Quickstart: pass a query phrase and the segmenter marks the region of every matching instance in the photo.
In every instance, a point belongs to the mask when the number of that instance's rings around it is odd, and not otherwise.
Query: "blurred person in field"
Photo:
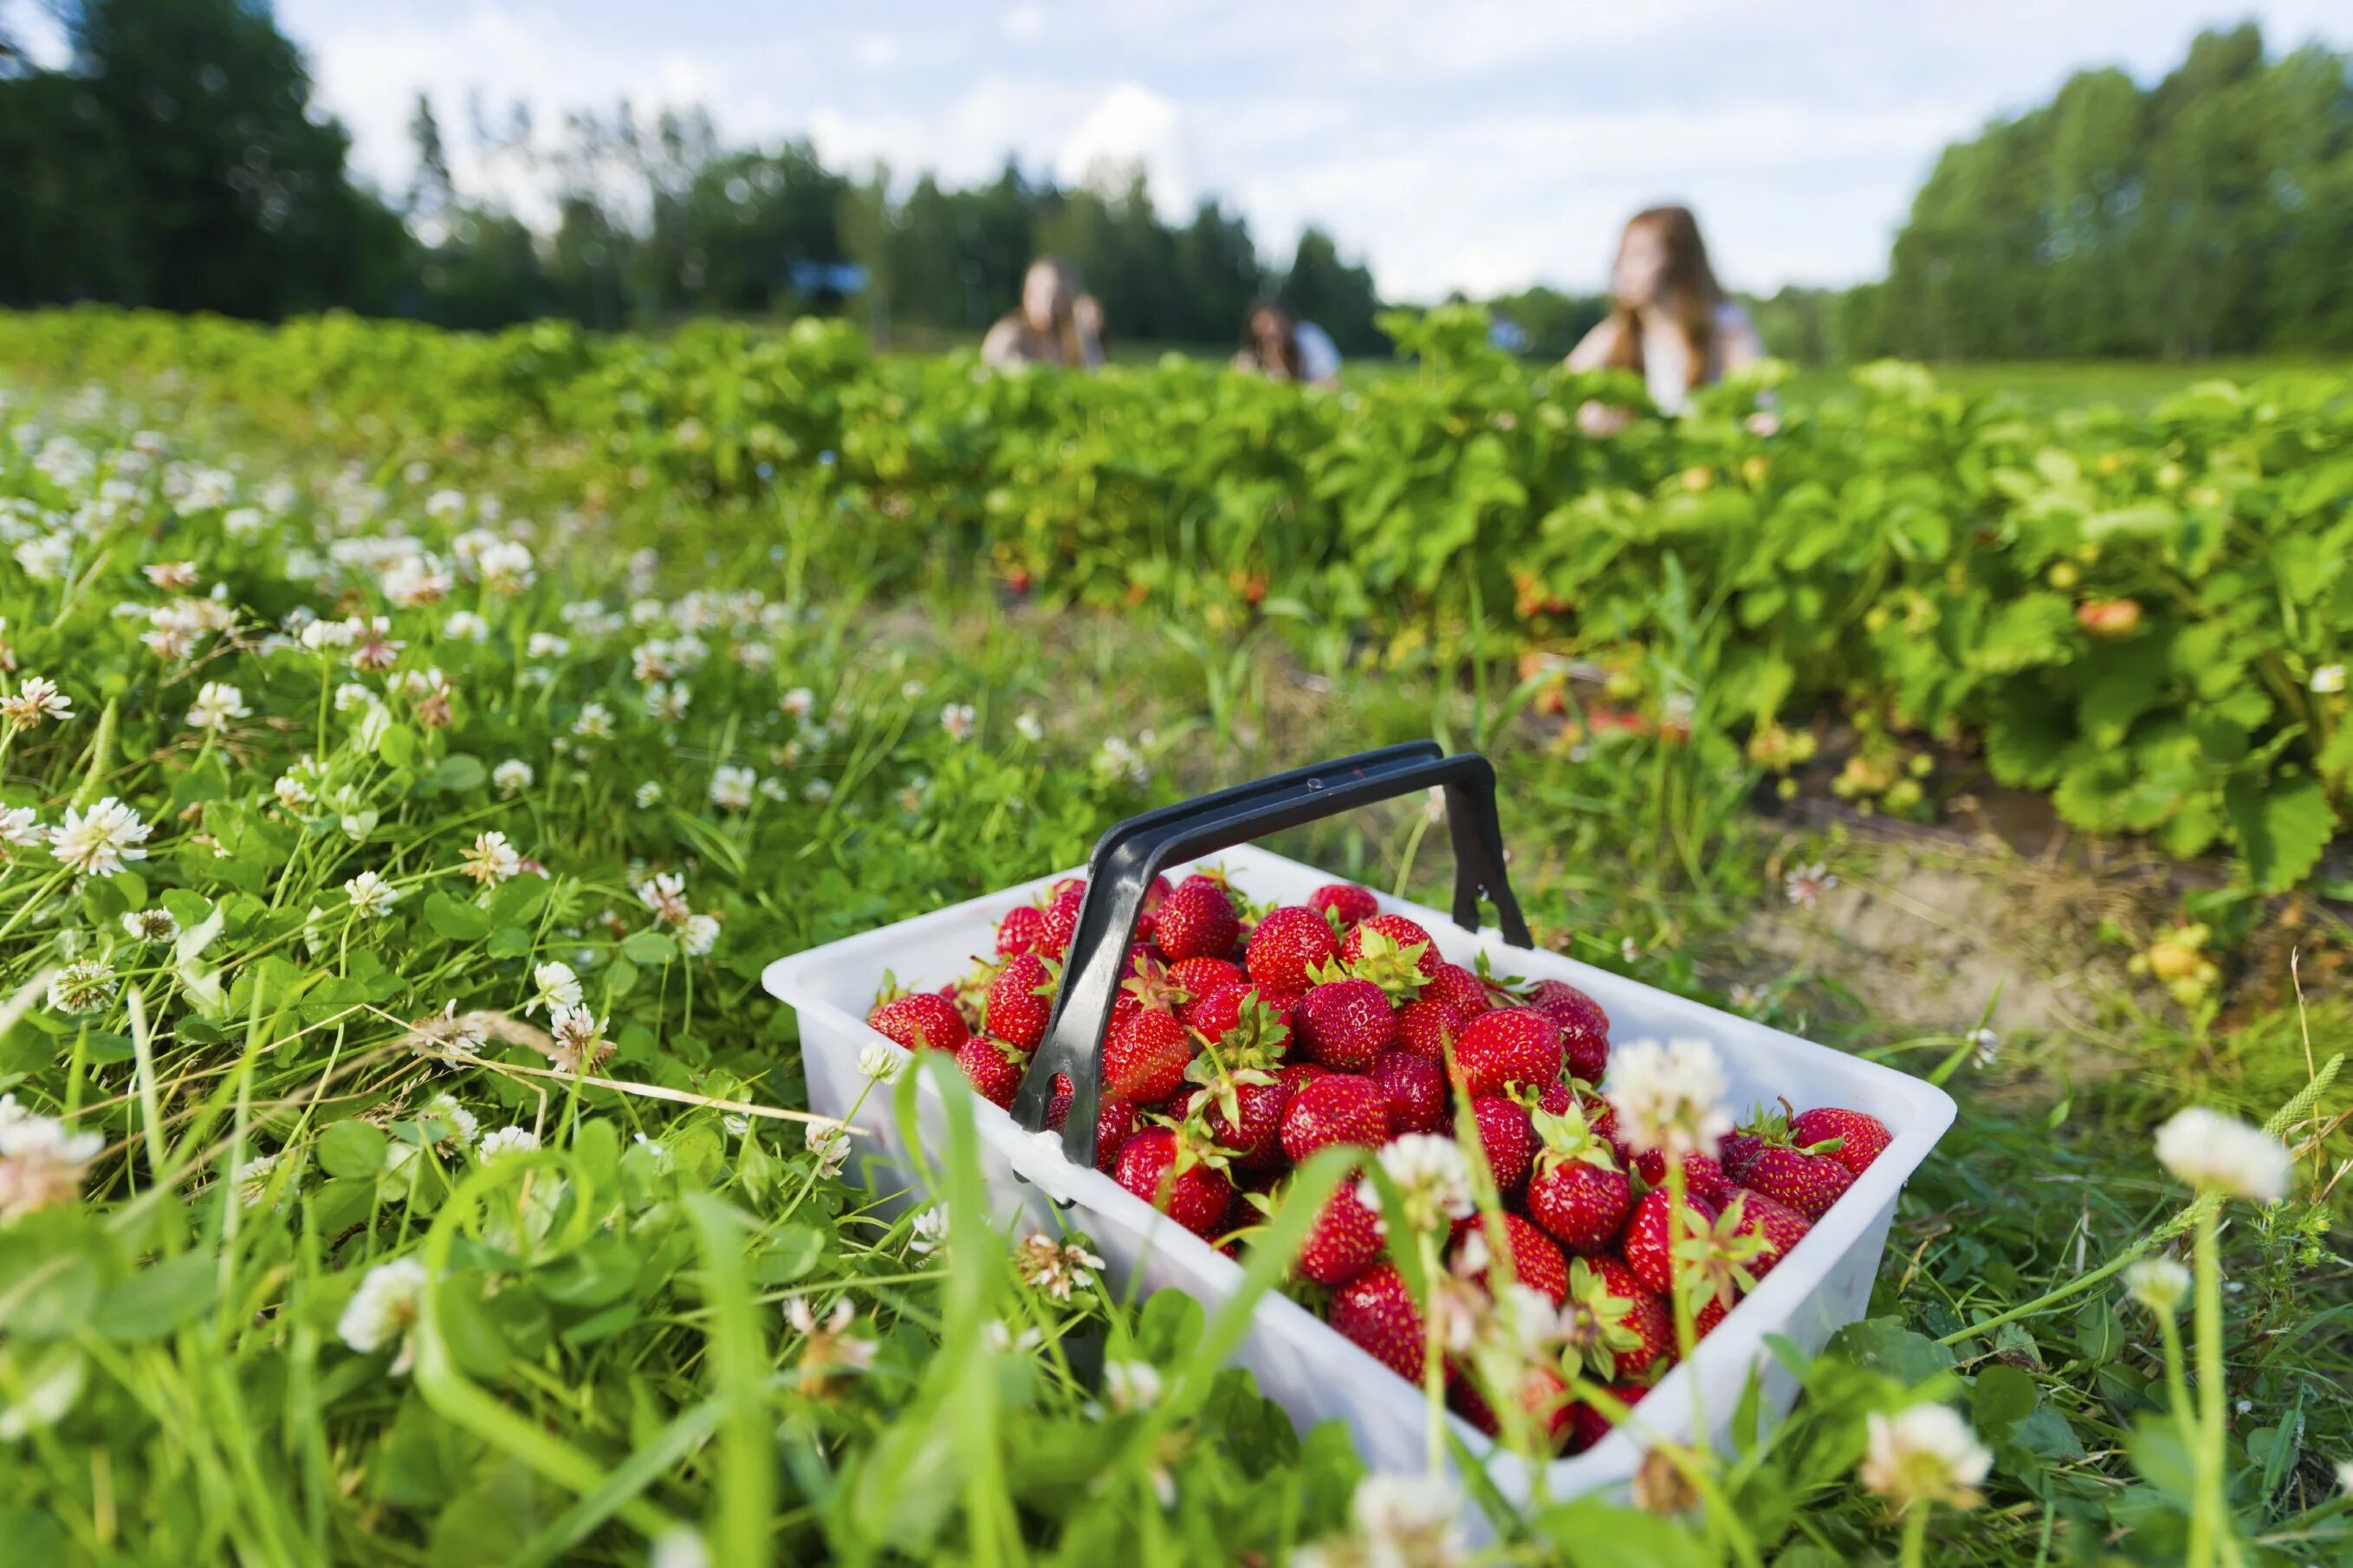
[[[1082,334],[1094,344],[1097,363],[1107,363],[1108,348],[1111,339],[1105,313],[1098,299],[1091,293],[1080,293],[1073,301],[1073,315]]]
[[[1078,292],[1071,270],[1056,258],[1042,257],[1032,262],[1025,275],[1019,308],[998,320],[987,333],[980,351],[985,364],[1002,369],[1040,364],[1088,371],[1102,363],[1101,343],[1080,315]],[[1100,309],[1092,312],[1100,325]]]
[[[1689,407],[1691,393],[1762,358],[1762,344],[1744,310],[1725,295],[1713,271],[1695,218],[1684,205],[1662,205],[1637,213],[1625,226],[1612,271],[1613,310],[1569,353],[1565,364],[1573,371],[1609,368],[1630,370],[1644,377],[1652,402],[1665,414],[1681,414]],[[1589,435],[1609,434],[1626,426],[1631,411],[1589,402],[1579,409],[1579,424]]]
[[[1264,298],[1254,300],[1246,314],[1242,345],[1232,362],[1236,369],[1300,384],[1328,387],[1336,384],[1342,358],[1329,335],[1313,322],[1297,321],[1284,306]]]

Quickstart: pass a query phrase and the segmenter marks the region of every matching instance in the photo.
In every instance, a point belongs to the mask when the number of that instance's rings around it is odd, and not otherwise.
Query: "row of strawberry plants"
[[[1803,759],[1809,724],[1842,709],[1872,736],[1842,783],[1906,810],[1922,794],[1902,763],[1944,747],[1978,748],[1997,781],[2051,792],[2062,818],[2092,832],[2145,834],[2180,856],[2229,849],[2263,889],[2306,879],[2336,831],[2353,764],[2342,687],[2353,583],[2340,569],[2353,529],[2353,406],[2328,375],[2198,386],[2142,419],[2094,412],[2039,423],[1894,364],[1859,372],[1852,394],[1808,407],[1766,407],[1767,376],[1713,394],[1695,416],[1591,437],[1577,416],[1588,399],[1636,395],[1612,380],[1531,368],[1487,348],[1476,311],[1443,310],[1391,324],[1417,365],[1317,397],[1177,361],[1089,378],[981,375],[969,360],[874,357],[849,327],[805,321],[784,333],[702,322],[665,340],[592,339],[547,324],[483,339],[337,317],[277,328],[90,310],[0,318],[0,360],[70,375],[153,374],[380,458],[541,437],[565,451],[557,479],[635,528],[658,528],[678,497],[750,505],[754,527],[780,516],[817,567],[905,578],[929,568],[983,569],[1053,602],[1137,605],[1227,625],[1250,614],[1360,634],[1389,660],[1561,653],[1612,668],[1619,701],[1657,724],[1703,692],[1768,769]]]

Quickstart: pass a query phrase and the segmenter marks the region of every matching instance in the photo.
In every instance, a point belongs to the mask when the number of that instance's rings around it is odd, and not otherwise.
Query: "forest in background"
[[[690,315],[849,314],[886,341],[976,333],[1012,300],[1029,257],[1062,255],[1103,303],[1116,342],[1198,345],[1229,342],[1253,295],[1275,294],[1354,353],[1384,352],[1372,274],[1312,226],[1287,257],[1264,257],[1242,216],[1211,198],[1182,223],[1164,220],[1140,177],[1107,187],[1058,184],[1008,163],[997,179],[967,188],[828,168],[807,142],[731,147],[704,112],[574,110],[548,127],[524,110],[418,96],[411,128],[417,171],[405,191],[374,192],[352,175],[344,129],[315,109],[302,57],[263,8],[229,0],[85,0],[65,11],[71,60],[47,70],[0,41],[0,306],[102,301],[270,320],[336,307],[473,329],[558,316],[600,330],[655,326]],[[1750,303],[1774,352],[1810,363],[1895,355],[1946,360],[2338,353],[2353,346],[2353,61],[2315,44],[2275,58],[2252,24],[2200,35],[2179,67],[2148,88],[2116,68],[2080,71],[2046,104],[1947,149],[1917,194],[1882,280],[1846,289],[1789,289]],[[1601,299],[1539,287],[1487,301],[1519,330],[1524,353],[1556,357],[1602,314]],[[460,186],[459,163],[544,193],[553,218],[534,228],[491,192]]]

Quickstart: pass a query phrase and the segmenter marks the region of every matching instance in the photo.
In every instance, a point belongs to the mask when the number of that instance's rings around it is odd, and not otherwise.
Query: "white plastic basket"
[[[1482,951],[1498,973],[1562,978],[1596,997],[1610,1016],[1612,1039],[1705,1037],[1725,1058],[1735,1107],[1786,1096],[1795,1106],[1836,1105],[1869,1112],[1887,1123],[1893,1142],[1801,1242],[1640,1405],[1636,1424],[1651,1433],[1689,1441],[1694,1410],[1687,1380],[1700,1379],[1710,1441],[1724,1444],[1752,1370],[1769,1415],[1785,1414],[1797,1394],[1795,1379],[1764,1345],[1776,1333],[1811,1352],[1865,1311],[1900,1188],[1955,1118],[1951,1098],[1923,1080],[1549,952],[1508,944],[1491,929],[1471,933],[1436,910],[1384,896],[1381,905],[1423,924],[1447,959],[1468,966]],[[856,1059],[882,1037],[863,1022],[886,970],[906,982],[939,984],[992,949],[995,923],[1071,872],[1061,873],[774,962],[763,974],[766,990],[797,1009],[811,1109],[841,1116],[867,1085]],[[998,1222],[1091,1236],[1114,1285],[1143,1294],[1176,1288],[1213,1306],[1238,1288],[1239,1266],[1092,1167],[1076,1164],[1004,1110],[975,1100],[987,1181]],[[1300,1426],[1344,1420],[1371,1468],[1408,1474],[1426,1463],[1424,1394],[1293,1301],[1269,1294],[1235,1357]],[[1246,845],[1213,857],[1252,899],[1296,903],[1335,875]],[[1582,1454],[1552,1462],[1543,1489],[1555,1500],[1625,1484],[1641,1458],[1635,1436],[1621,1429]],[[905,1188],[908,1165],[895,1121],[879,1096],[869,1097],[852,1168],[880,1194]],[[1456,1418],[1456,1431],[1507,1498],[1525,1501],[1534,1482],[1522,1462]],[[937,1090],[923,1079],[918,1125],[929,1140],[940,1126]]]

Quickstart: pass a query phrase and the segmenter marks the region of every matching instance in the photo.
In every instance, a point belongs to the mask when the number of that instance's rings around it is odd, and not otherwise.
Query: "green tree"
[[[1369,268],[1343,262],[1332,237],[1313,226],[1303,231],[1278,296],[1298,319],[1314,321],[1326,331],[1344,353],[1357,354],[1387,352],[1388,342],[1373,321],[1380,307]]]

